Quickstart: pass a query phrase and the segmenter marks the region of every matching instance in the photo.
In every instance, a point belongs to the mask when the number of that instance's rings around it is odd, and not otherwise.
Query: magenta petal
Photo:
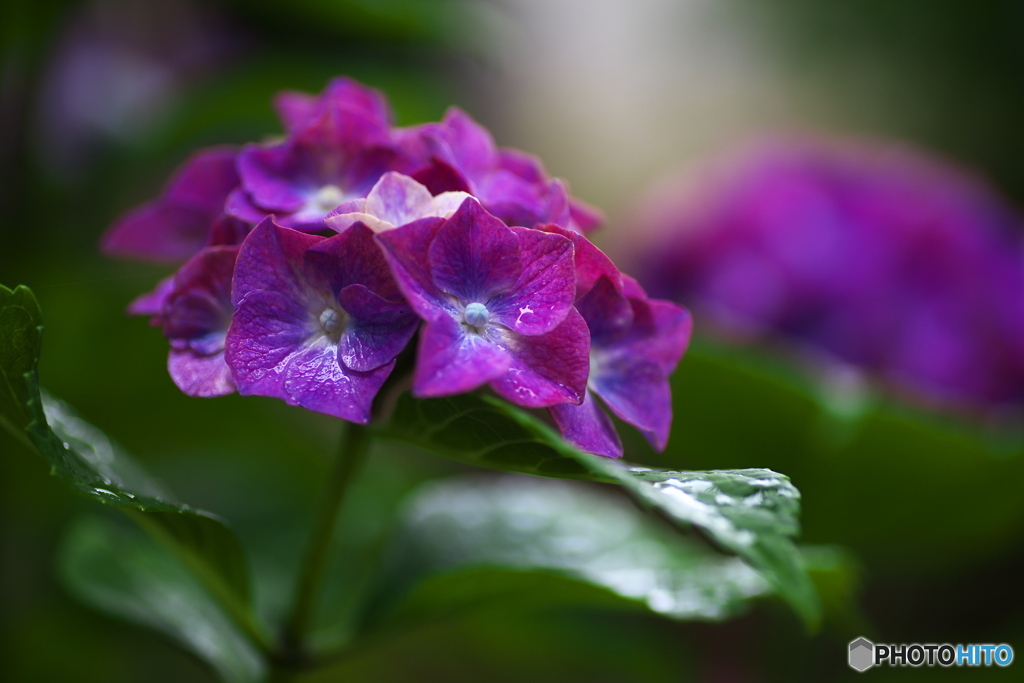
[[[604,222],[605,218],[603,212],[596,208],[580,200],[574,198],[570,198],[569,203],[570,216],[574,226],[584,233],[588,232],[594,229]]]
[[[600,348],[612,345],[626,337],[634,323],[634,310],[630,300],[617,291],[614,284],[607,277],[602,276],[591,290],[577,302],[577,309],[587,322],[591,335],[591,343],[594,348]]]
[[[383,124],[388,124],[391,119],[390,109],[384,97],[378,92],[346,77],[341,77],[330,80],[321,96],[314,96],[292,91],[280,92],[274,99],[274,107],[286,131],[290,133],[294,133],[320,116],[326,107],[333,107],[358,111],[366,117],[379,120]]]
[[[168,296],[174,290],[174,274],[161,280],[153,290],[134,299],[128,306],[127,311],[130,315],[146,315],[155,316],[160,314]]]
[[[617,350],[647,358],[659,364],[666,376],[674,371],[688,345],[692,330],[692,318],[688,310],[671,302],[659,300],[647,300],[630,298],[634,321],[633,329],[628,337],[616,346]]]
[[[202,355],[190,349],[172,349],[168,358],[168,370],[173,381],[185,395],[200,397],[217,397],[235,392],[235,386],[230,369],[225,362],[223,350],[210,355]]]
[[[621,457],[623,453],[622,444],[611,420],[598,405],[594,396],[588,390],[582,404],[576,405],[568,403],[552,406],[548,409],[555,423],[566,440],[581,450],[595,454],[615,458]]]
[[[276,292],[256,291],[246,295],[235,314],[226,339],[226,359],[234,374],[239,393],[246,395],[261,395],[279,398],[289,403],[351,421],[365,423],[369,421],[369,412],[374,397],[393,367],[392,362],[367,374],[346,369],[339,364],[337,344],[318,332],[316,321],[301,305]]]
[[[236,149],[223,147],[203,150],[192,156],[176,172],[162,196],[124,214],[103,236],[102,247],[105,252],[116,255],[158,261],[180,261],[193,255],[206,244],[212,223],[222,213],[227,195],[240,183],[235,167]]]
[[[496,163],[497,150],[493,139],[487,130],[458,107],[449,108],[440,124],[436,124],[439,136],[447,142],[457,166],[465,170],[471,178],[486,172]]]
[[[509,353],[490,340],[471,333],[464,333],[458,324],[450,316],[443,316],[426,324],[421,333],[413,385],[413,394],[419,397],[430,397],[445,396],[468,392],[506,373],[513,361]]]
[[[169,205],[160,200],[135,208],[122,216],[102,237],[101,248],[106,254],[159,262],[179,262],[194,254],[206,243],[212,219],[206,210],[185,206]]]
[[[574,246],[577,289],[576,299],[580,298],[590,290],[602,276],[608,277],[613,283],[619,283],[621,279],[620,272],[611,259],[581,234],[564,228],[555,224],[544,224],[536,227],[541,230],[564,236],[572,240]]]
[[[434,284],[443,291],[456,296],[465,303],[474,302],[486,303],[490,298],[510,288],[515,284],[523,269],[520,259],[519,239],[513,231],[484,210],[476,200],[466,199],[460,207],[440,229],[429,249],[429,260]]]
[[[444,192],[457,191],[472,193],[471,185],[462,173],[444,161],[434,158],[426,165],[409,174],[412,178],[427,188],[435,196]]]
[[[590,379],[590,387],[618,417],[640,429],[656,449],[663,450],[668,440],[672,417],[670,388],[664,372],[655,361],[627,353],[617,353],[599,358],[594,374]]]
[[[451,304],[443,306],[447,299],[434,283],[429,264],[430,248],[438,232],[447,222],[442,218],[426,218],[396,229],[377,234],[376,239],[384,248],[385,255],[400,289],[414,310],[425,320],[433,320],[439,317],[450,317],[456,311]]]
[[[311,168],[306,154],[291,141],[266,146],[251,144],[246,146],[239,156],[238,167],[243,186],[252,202],[268,212],[296,212],[304,206],[310,193],[318,187],[315,176],[315,170]]]
[[[364,372],[374,370],[390,362],[405,348],[417,329],[419,320],[405,303],[396,303],[385,300],[361,284],[353,284],[341,290],[338,297],[339,304],[352,319],[339,341],[338,349],[339,359],[348,369]]]
[[[366,424],[370,421],[373,399],[394,367],[394,360],[370,372],[362,373],[342,367],[338,362],[337,347],[325,338],[321,338],[318,343],[300,349],[289,357],[287,366],[283,372],[286,401],[316,411],[361,424]]]
[[[307,287],[300,271],[305,251],[325,239],[321,237],[307,234],[275,225],[272,219],[266,218],[250,233],[241,246],[235,269],[232,291],[232,302],[237,307],[244,296],[253,290],[270,290],[289,294],[294,300],[299,301],[305,298]]]
[[[550,333],[534,336],[522,336],[511,332],[503,342],[513,360],[508,372],[490,383],[497,393],[511,402],[528,407],[547,407],[561,403],[579,404],[584,397],[589,369],[589,336],[585,321],[574,308],[570,310],[564,321]]]
[[[237,307],[227,334],[226,343],[226,360],[233,371],[240,393],[284,397],[282,370],[291,354],[315,334],[317,321],[299,304],[278,292],[268,291],[254,291],[247,294]]]
[[[237,149],[229,147],[217,147],[200,151],[191,157],[171,181],[165,196],[169,202],[200,208],[215,216],[221,213],[225,198],[239,183],[239,178],[236,168]]]
[[[229,194],[225,204],[225,212],[230,216],[251,224],[257,224],[272,213],[260,208],[253,203],[244,189],[238,188]]]
[[[306,278],[312,284],[329,283],[334,292],[338,292],[352,284],[361,284],[385,299],[397,301],[403,298],[382,250],[374,237],[374,232],[362,224],[355,224],[343,232],[325,239],[307,249],[304,257]]]
[[[573,246],[570,240],[558,235],[517,227],[511,229],[519,239],[522,273],[514,285],[488,305],[492,319],[521,334],[530,335],[542,334],[551,330],[563,320],[572,306],[575,291],[573,260]]]

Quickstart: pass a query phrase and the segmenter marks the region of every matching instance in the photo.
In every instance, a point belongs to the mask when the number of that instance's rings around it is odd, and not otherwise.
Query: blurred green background
[[[415,0],[298,0],[291,3],[179,0],[66,2],[10,0],[0,10],[3,64],[0,73],[0,282],[33,287],[47,321],[41,381],[169,482],[182,499],[229,518],[257,556],[268,562],[300,554],[308,524],[340,430],[337,421],[263,398],[192,399],[179,393],[165,372],[166,342],[142,320],[125,317],[123,308],[169,269],[109,260],[96,253],[97,237],[120,212],[155,195],[173,168],[197,146],[264,139],[280,131],[269,106],[273,93],[284,88],[318,92],[333,75],[348,74],[387,93],[402,124],[434,120],[456,103],[491,128],[499,142],[537,153],[585,199],[608,211],[607,242],[643,185],[673,167],[763,129],[812,127],[906,139],[975,167],[1018,205],[1024,198],[1024,40],[1024,6],[1016,2],[968,3],[874,0],[836,5],[798,0],[583,2]],[[769,601],[726,624],[684,624],[633,614],[572,610],[481,613],[389,642],[320,675],[316,680],[667,681],[833,680],[856,675],[846,667],[846,642],[861,634],[883,642],[1024,643],[1024,510],[1022,434],[931,415],[875,397],[851,418],[782,355],[729,349],[699,337],[675,376],[676,424],[668,452],[654,455],[624,427],[631,461],[684,469],[768,467],[791,476],[804,495],[802,543],[842,545],[855,560],[859,582],[852,610],[836,591],[826,592],[827,620],[821,632],[809,636],[781,604]],[[50,479],[43,465],[0,434],[0,573],[0,678],[9,681],[213,681],[202,665],[155,634],[96,613],[71,599],[58,584],[53,556],[71,519],[93,508]],[[341,533],[370,545],[382,534],[402,495],[421,481],[465,470],[422,454],[380,451],[364,474]],[[1013,676],[1012,670],[872,670],[874,678],[971,680]],[[269,528],[287,541],[260,548]]]

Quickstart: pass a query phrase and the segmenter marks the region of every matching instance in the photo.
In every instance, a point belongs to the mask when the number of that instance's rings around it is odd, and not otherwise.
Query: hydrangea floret
[[[385,97],[348,78],[331,80],[321,95],[284,92],[274,100],[286,134],[276,142],[204,150],[188,161],[162,196],[119,219],[104,238],[104,248],[115,255],[188,262],[179,271],[130,305],[129,312],[151,316],[171,342],[169,367],[175,383],[189,395],[257,394],[361,424],[372,421],[379,392],[397,367],[411,367],[412,395],[423,398],[448,396],[484,388],[524,408],[546,408],[567,439],[583,450],[616,458],[623,446],[599,401],[621,419],[639,428],[657,448],[664,448],[672,416],[667,377],[686,350],[691,318],[679,305],[651,299],[582,234],[598,224],[601,214],[570,196],[565,182],[549,177],[538,160],[522,152],[497,147],[487,131],[459,109],[451,109],[440,123],[395,128]]]
[[[735,340],[767,339],[791,347],[815,368],[839,366],[844,375],[870,376],[909,399],[930,406],[981,414],[1016,409],[1024,397],[1024,270],[1020,262],[1019,219],[1007,203],[971,173],[899,143],[800,137],[763,141],[713,161],[683,179],[668,183],[643,199],[630,232],[634,253],[632,263],[649,291],[694,306],[716,331]]]

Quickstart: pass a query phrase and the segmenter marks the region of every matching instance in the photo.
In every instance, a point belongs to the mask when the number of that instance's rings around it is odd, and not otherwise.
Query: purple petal
[[[172,275],[161,280],[152,291],[138,297],[129,304],[127,311],[130,315],[147,315],[154,316],[159,315],[163,308],[167,298],[174,288],[174,276]]]
[[[214,216],[222,212],[225,199],[230,192],[239,185],[240,180],[236,168],[237,149],[230,147],[218,147],[200,151],[193,155],[173,177],[165,195],[168,202],[202,209]]]
[[[590,232],[605,221],[605,216],[600,210],[580,200],[570,197],[569,204],[570,215],[573,226],[583,233]]]
[[[569,403],[552,406],[548,409],[555,423],[566,440],[583,451],[608,457],[617,458],[623,455],[622,444],[611,420],[598,405],[594,396],[588,390],[581,405],[574,405]]]
[[[610,258],[594,245],[583,235],[554,224],[537,225],[539,230],[561,235],[573,241],[575,256],[575,267],[577,288],[576,299],[578,300],[590,290],[602,276],[608,277],[618,288],[621,278],[621,274]]]
[[[166,262],[180,261],[193,255],[206,243],[212,223],[222,213],[227,195],[240,183],[235,168],[236,149],[231,148],[212,148],[197,153],[184,163],[175,174],[162,196],[126,213],[102,237],[102,249],[109,254]]]
[[[492,304],[488,304],[492,319],[503,324],[518,333],[526,335],[542,334],[551,330],[563,320],[572,306],[575,290],[573,247],[571,240],[558,235],[517,227],[510,229],[519,239],[522,272],[515,284],[496,298]]]
[[[492,341],[475,334],[464,332],[451,316],[443,315],[425,325],[421,333],[413,384],[413,394],[419,397],[430,397],[445,396],[468,392],[507,373],[512,362],[510,354]]]
[[[353,284],[341,290],[338,297],[339,304],[352,319],[339,341],[338,352],[341,363],[348,368],[362,372],[374,370],[394,360],[412,338],[419,324],[419,319],[405,303],[395,303],[382,298],[361,284]]]
[[[576,307],[587,323],[591,336],[591,345],[595,348],[608,347],[625,338],[633,327],[634,319],[633,307],[628,299],[616,290],[615,286],[609,278],[602,276],[593,288],[577,302]]]
[[[504,346],[513,359],[508,372],[490,383],[496,392],[511,402],[528,407],[547,407],[562,403],[578,404],[583,401],[589,369],[589,336],[585,321],[575,309],[571,309],[561,324],[549,333],[533,336],[523,336],[507,331]]]
[[[180,350],[171,348],[168,359],[168,368],[171,378],[181,391],[189,396],[204,397],[217,397],[235,392],[235,386],[230,369],[224,359],[224,350],[208,355],[201,355],[190,349]]]
[[[519,239],[514,232],[488,213],[474,200],[466,200],[451,218],[441,227],[429,249],[428,256],[434,283],[441,290],[457,297],[465,303],[476,301],[483,303],[514,285],[522,272],[523,267],[520,258]]]
[[[672,417],[670,388],[664,371],[655,361],[628,353],[596,354],[595,370],[589,381],[589,386],[619,418],[639,428],[657,450],[664,450],[669,435]]]
[[[391,119],[391,113],[385,98],[377,91],[367,87],[349,78],[341,77],[330,80],[322,95],[314,96],[292,91],[280,92],[274,99],[274,107],[286,131],[290,133],[295,132],[321,115],[325,107],[333,107],[356,110],[366,117],[388,124]]]
[[[465,172],[470,179],[480,176],[491,169],[495,165],[497,152],[493,139],[487,130],[458,107],[450,107],[440,124],[433,124],[438,135],[447,143],[456,166]]]
[[[692,318],[688,310],[671,302],[659,300],[645,300],[630,297],[629,301],[633,311],[633,326],[629,336],[617,345],[616,349],[628,354],[634,354],[651,360],[659,364],[666,376],[674,371],[688,345],[692,330]]]
[[[321,237],[307,234],[275,225],[272,219],[267,218],[258,225],[242,244],[236,265],[232,291],[232,303],[237,307],[242,299],[249,293],[256,290],[271,290],[287,294],[296,301],[304,300],[308,294],[308,287],[302,274],[303,256],[308,249],[325,239]]]
[[[239,248],[234,246],[207,247],[184,265],[173,278],[173,287],[166,297],[160,317],[164,335],[173,340],[189,340],[189,345],[199,353],[208,354],[223,348],[222,335],[227,330],[232,310],[230,295],[232,276]],[[215,346],[204,340],[212,334],[218,340]]]
[[[205,210],[192,207],[169,205],[158,199],[130,211],[116,221],[101,239],[101,249],[108,254],[123,257],[160,262],[179,262],[193,255],[206,243],[212,219]]]
[[[472,189],[470,183],[461,172],[449,164],[439,159],[433,158],[430,163],[416,170],[410,174],[412,178],[423,185],[434,195],[450,191],[458,191],[471,193]]]
[[[255,225],[272,214],[266,210],[262,209],[254,204],[244,189],[238,188],[229,194],[225,204],[225,212],[230,216],[247,223]]]
[[[287,393],[286,401],[316,411],[361,424],[369,424],[373,400],[394,367],[393,361],[370,372],[362,373],[342,367],[338,361],[337,347],[322,337],[319,343],[301,349],[288,359],[287,367],[283,369],[284,388]]]
[[[365,211],[392,224],[397,227],[430,215],[434,207],[433,197],[425,187],[407,176],[389,171],[383,175],[370,192],[366,200]]]
[[[445,296],[434,284],[429,265],[430,248],[439,231],[447,222],[439,218],[426,218],[396,229],[380,233],[375,238],[384,248],[384,252],[399,287],[414,310],[424,319],[430,321],[442,317],[451,317],[455,310]],[[448,303],[447,309],[442,305]]]
[[[306,205],[308,197],[319,187],[316,170],[308,152],[290,140],[268,146],[252,144],[246,146],[239,156],[238,166],[243,186],[253,204],[269,212],[296,212]]]
[[[288,403],[356,422],[367,423],[374,396],[392,369],[394,363],[389,363],[367,374],[346,369],[338,363],[338,346],[319,331],[317,321],[300,305],[279,293],[270,291],[255,291],[246,296],[235,313],[226,341],[226,359],[234,374],[239,393],[246,395],[254,394],[280,398]]]
[[[373,231],[364,225],[355,225],[342,233],[326,239],[309,248],[304,257],[305,278],[312,284],[329,283],[333,292],[338,292],[352,284],[363,284],[379,296],[392,301],[402,300],[402,295],[381,248],[375,239]]]

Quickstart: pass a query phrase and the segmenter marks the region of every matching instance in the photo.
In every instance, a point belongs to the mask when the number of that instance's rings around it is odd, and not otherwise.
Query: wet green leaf
[[[793,540],[799,530],[800,493],[784,475],[765,469],[684,472],[634,467],[619,461],[583,453],[568,445],[551,427],[524,411],[492,397],[471,394],[441,399],[417,400],[408,395],[401,397],[390,421],[378,429],[380,437],[480,466],[550,477],[591,480],[622,485],[633,498],[660,511],[676,523],[697,528],[721,548],[735,554],[763,574],[810,625],[817,622],[820,610],[815,592]]]
[[[538,606],[581,604],[646,609],[676,619],[720,620],[735,614],[751,598],[771,593],[770,583],[740,559],[717,554],[701,543],[680,537],[624,500],[603,490],[578,484],[510,477],[495,479],[457,479],[428,484],[415,495],[405,509],[391,551],[384,579],[369,612],[370,627],[382,628],[457,615],[466,610],[495,607],[519,609]]]
[[[258,652],[209,594],[202,584],[165,547],[135,530],[98,517],[79,519],[68,531],[60,548],[59,573],[63,585],[79,599],[103,611],[162,632],[211,665],[223,680],[233,683],[253,683],[264,679],[265,665]]]
[[[248,624],[252,635],[259,636],[259,629],[250,615],[248,571],[243,550],[233,532],[215,515],[178,502],[151,479],[104,433],[78,417],[70,407],[41,391],[38,382],[38,365],[42,334],[41,313],[33,293],[23,285],[12,291],[0,285],[0,374],[4,380],[1,422],[19,440],[46,460],[53,475],[82,494],[100,503],[122,509],[152,535],[173,550],[203,581],[209,590],[226,604],[240,621]]]

